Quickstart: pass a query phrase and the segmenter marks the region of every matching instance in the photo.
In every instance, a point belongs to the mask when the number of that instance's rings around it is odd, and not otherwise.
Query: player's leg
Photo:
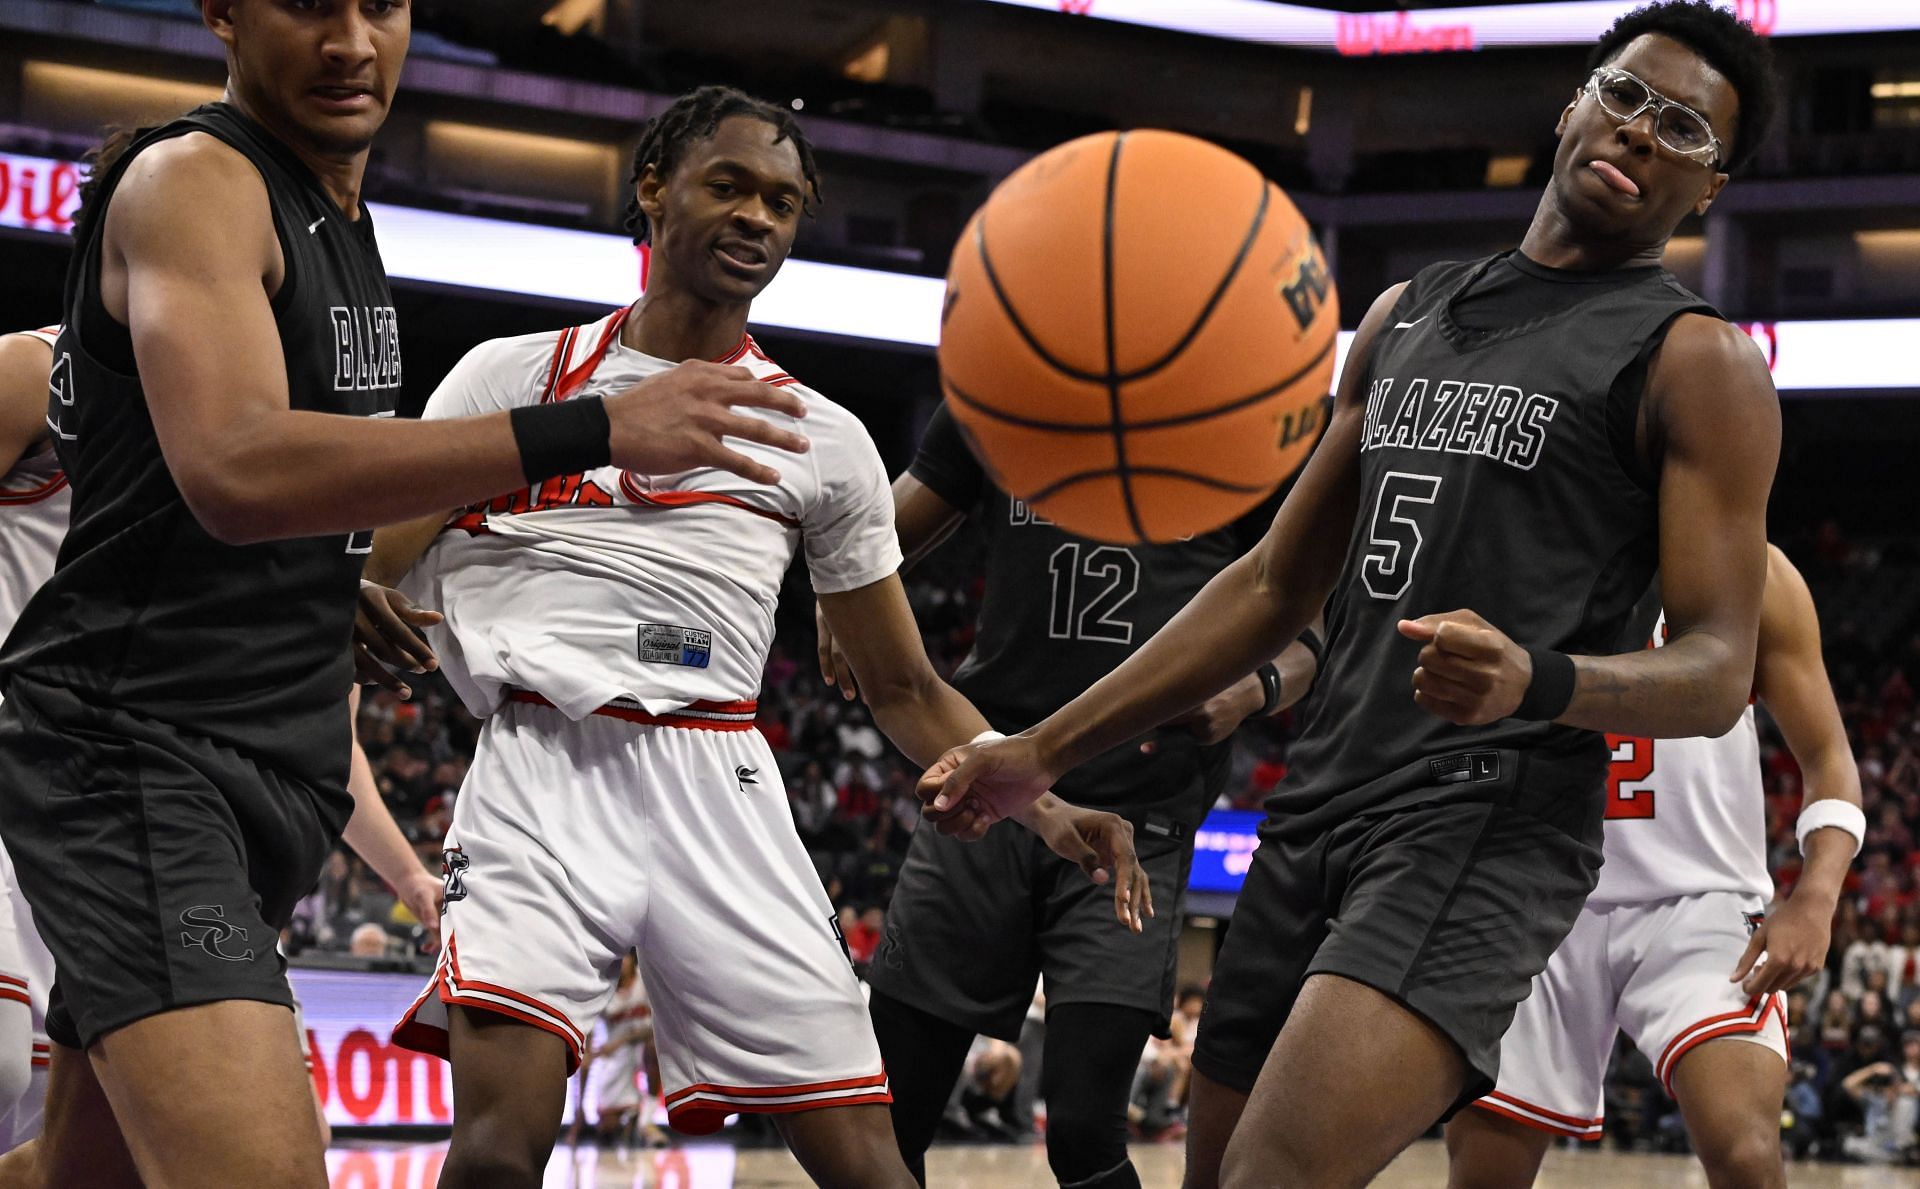
[[[1308,963],[1309,977],[1263,1069],[1223,1160],[1222,1186],[1266,1184],[1363,1185],[1426,1129],[1492,1086],[1502,1036],[1536,975],[1573,925],[1598,868],[1598,851],[1549,822],[1486,803],[1452,803],[1409,809],[1385,817],[1345,822],[1331,834],[1325,878],[1340,903],[1328,939]]]
[[[890,1125],[888,1081],[864,999],[816,872],[796,833],[774,756],[757,732],[647,728],[638,749],[639,794],[647,827],[638,856],[655,881],[637,950],[652,1004],[669,1120],[688,1134],[709,1134],[736,1112],[772,1113],[796,1156],[820,1184],[856,1189],[912,1189],[915,1183],[902,1160]],[[758,770],[758,783],[743,786],[734,774],[741,768]]]
[[[1656,1056],[1655,1071],[1678,1103],[1712,1186],[1784,1186],[1785,1174],[1780,1145],[1780,1115],[1787,1075],[1784,995],[1753,999],[1726,978],[1744,950],[1763,905],[1758,897],[1719,891],[1632,909],[1632,930],[1647,954],[1621,996],[1621,1024],[1643,1052]]]
[[[646,831],[633,790],[638,781],[630,752],[636,727],[596,716],[575,724],[551,708],[508,703],[487,720],[446,838],[447,889],[441,957],[432,980],[394,1030],[395,1043],[446,1057],[453,1067],[454,1131],[441,1183],[451,1187],[538,1186],[557,1138],[568,1085],[594,1025],[614,992],[620,963],[638,928],[649,874],[637,857]]]
[[[875,1035],[887,1069],[893,1098],[891,1120],[900,1154],[918,1183],[925,1185],[925,1154],[932,1142],[951,1092],[962,1070],[975,1031],[947,1021],[875,988],[868,1005]]]
[[[55,1043],[50,1057],[43,1123],[39,1135],[0,1157],[0,1185],[8,1189],[48,1189],[82,1185],[104,1189],[134,1188],[143,1184],[107,1099],[84,1051]]]
[[[1297,842],[1274,834],[1264,838],[1255,853],[1235,910],[1232,926],[1218,956],[1197,1031],[1193,1053],[1185,1189],[1218,1189],[1226,1153],[1258,1078],[1303,985],[1310,960],[1327,938],[1331,909],[1317,874],[1324,861],[1325,839]]]
[[[1677,1064],[1671,1079],[1687,1130],[1713,1189],[1773,1189],[1787,1185],[1782,1153],[1780,1119],[1787,1079],[1787,1066],[1780,1054],[1765,1046],[1730,1037],[1706,1042],[1688,1052]]]
[[[1604,1135],[1604,1078],[1617,1030],[1617,977],[1609,950],[1610,914],[1585,910],[1535,981],[1530,994],[1518,1006],[1501,1042],[1498,1085],[1449,1121],[1445,1132],[1452,1189],[1524,1189],[1535,1181],[1542,1159],[1557,1136],[1597,1141]]]
[[[915,831],[888,909],[884,934],[868,971],[874,1030],[893,1090],[894,1131],[903,1158],[916,1177],[924,1181],[924,1161],[976,1033],[1015,1039],[1033,999],[1039,969],[1034,948],[1033,893],[1035,839],[1018,826],[994,830],[977,843],[961,843],[930,830]]]
[[[1048,1113],[1046,1135],[1050,1167],[1061,1186],[1116,1187],[1140,1184],[1127,1152],[1129,1099],[1142,1053],[1151,1034],[1166,1035],[1176,976],[1179,934],[1184,924],[1184,892],[1191,861],[1190,830],[1171,829],[1177,806],[1136,804],[1128,811],[1140,826],[1135,832],[1140,861],[1154,889],[1158,911],[1137,935],[1114,920],[1112,887],[1093,884],[1080,869],[1033,842],[1034,885],[1045,892],[1037,938],[1048,1013],[1048,1030],[1042,1067]],[[1107,760],[1090,778],[1106,781],[1108,792],[1125,780],[1142,778],[1123,771],[1137,760],[1124,754]],[[1165,787],[1164,768],[1149,771],[1140,788]],[[1193,790],[1183,788],[1180,803],[1194,804]]]
[[[1138,1189],[1141,1181],[1128,1156],[1127,1103],[1133,1075],[1146,1042],[1161,1021],[1154,1013],[1136,1007],[1074,1001],[1053,1006],[1050,1000],[1042,1072],[1042,1095],[1048,1107],[1046,1140],[1050,1169],[1063,1189]]]
[[[455,1106],[453,1136],[439,1184],[451,1189],[510,1189],[539,1186],[553,1147],[567,1089],[570,1053],[565,1042],[555,1033],[496,1012],[452,1006],[448,1011],[448,1044]]]
[[[1186,1150],[1187,1167],[1183,1184],[1186,1189],[1211,1189],[1218,1184],[1218,1174],[1228,1145],[1248,1102],[1249,1094],[1215,1080],[1200,1070],[1197,1063],[1192,1072],[1189,1092],[1188,1127]]]

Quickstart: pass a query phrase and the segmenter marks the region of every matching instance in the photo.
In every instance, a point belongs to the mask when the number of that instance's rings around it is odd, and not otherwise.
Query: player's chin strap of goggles
[[[1798,816],[1796,831],[1799,848],[1804,856],[1808,838],[1814,831],[1829,827],[1840,829],[1852,837],[1854,844],[1854,855],[1857,856],[1863,844],[1867,821],[1861,807],[1850,802],[1836,799],[1823,799],[1804,807]]]

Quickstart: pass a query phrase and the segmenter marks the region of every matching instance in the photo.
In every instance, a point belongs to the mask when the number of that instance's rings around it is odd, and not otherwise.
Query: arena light
[[[394,279],[613,307],[632,300],[641,287],[639,253],[623,236],[541,226],[371,203],[388,272]],[[940,279],[794,259],[753,306],[755,326],[926,348],[937,346],[945,284]],[[1920,390],[1920,355],[1903,346],[1920,339],[1920,319],[1753,323],[1743,327],[1766,354],[1779,390]],[[61,236],[70,230],[83,171],[73,162],[0,152],[0,226]],[[1337,351],[1343,363],[1352,335],[1343,331]]]
[[[1348,14],[1269,0],[988,0],[992,2],[1238,41],[1333,51],[1348,56],[1460,51],[1507,46],[1575,44],[1594,41],[1619,17],[1645,0],[1562,0],[1534,4],[1466,6],[1409,13]],[[1714,0],[1765,34],[1777,37],[1886,32],[1920,28],[1920,5],[1910,0]]]

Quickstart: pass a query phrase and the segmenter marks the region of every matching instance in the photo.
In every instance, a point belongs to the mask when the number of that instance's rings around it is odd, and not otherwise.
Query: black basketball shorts
[[[298,899],[314,886],[326,855],[350,816],[352,802],[343,789],[322,791],[257,765],[233,750],[155,720],[90,703],[70,692],[15,678],[0,709],[0,830],[41,935],[56,960],[46,1031],[59,1044],[83,1049],[117,1028],[175,1008],[235,998],[293,1005],[277,938]]]
[[[1114,811],[1135,822],[1135,849],[1149,881],[1156,913],[1137,935],[1115,918],[1113,884],[1097,885],[1077,866],[1055,855],[1040,838],[1016,822],[999,822],[978,842],[958,842],[925,825],[916,830],[888,909],[885,932],[866,975],[874,989],[978,1033],[1015,1041],[1041,979],[1049,1008],[1075,1002],[1137,1007],[1154,1015],[1156,1033],[1166,1035],[1174,988],[1186,882],[1191,867],[1193,806],[1205,804],[1205,789],[1183,787],[1169,773],[1191,773],[1192,764],[1115,749],[1056,787],[1058,795],[1073,802],[1076,791],[1098,791],[1131,807]],[[1122,785],[1121,773],[1147,778],[1143,785]]]
[[[1569,931],[1598,877],[1600,850],[1556,825],[1505,803],[1451,801],[1357,816],[1316,837],[1292,840],[1270,829],[1263,833],[1216,966],[1196,1040],[1193,1066],[1210,1078],[1240,1092],[1250,1092],[1307,978],[1320,973],[1342,976],[1383,992],[1427,1020],[1459,1046],[1470,1071],[1455,1110],[1491,1089],[1497,1076],[1500,1042],[1531,983]]]

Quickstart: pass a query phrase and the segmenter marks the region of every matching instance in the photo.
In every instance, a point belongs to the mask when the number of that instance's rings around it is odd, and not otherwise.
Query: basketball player
[[[736,361],[806,403],[812,453],[768,487],[704,466],[655,480],[603,465],[378,535],[368,575],[390,583],[421,562],[409,586],[447,619],[434,630],[446,673],[471,710],[487,720],[447,838],[446,948],[436,974],[395,1030],[395,1043],[450,1058],[457,1109],[443,1186],[538,1186],[556,1136],[568,1078],[612,992],[622,955],[635,948],[652,1007],[670,1123],[684,1133],[713,1133],[731,1113],[768,1112],[804,1168],[821,1185],[911,1187],[889,1126],[887,1077],[832,908],[794,828],[774,755],[752,724],[783,573],[802,550],[825,614],[844,639],[881,731],[922,763],[988,730],[986,719],[933,672],[897,573],[901,558],[880,458],[860,421],[778,369],[745,333],[751,302],[775,277],[818,190],[812,150],[787,109],[711,86],[683,96],[649,125],[636,152],[631,226],[653,250],[647,293],[637,304],[584,327],[483,343],[460,363],[427,403],[427,419],[561,404],[626,387],[688,358]],[[1138,931],[1147,894],[1124,819],[1042,798],[1022,820],[1089,873],[1111,866],[1117,917]],[[375,619],[406,603],[371,585],[362,595]]]
[[[1242,720],[1290,706],[1312,685],[1318,637],[1309,633],[1186,718],[1116,748],[1072,774],[1054,791],[1072,802],[1110,807],[1132,821],[1142,863],[1162,900],[1140,936],[1113,928],[1102,891],[1025,831],[999,830],[974,845],[917,829],[888,909],[885,933],[868,973],[874,1029],[892,1083],[894,1131],[910,1170],[925,1182],[925,1154],[976,1033],[1016,1042],[1041,974],[1048,1006],[1040,1094],[1046,1101],[1049,1166],[1062,1186],[1138,1186],[1127,1152],[1129,1092],[1148,1036],[1167,1034],[1185,889],[1196,829],[1225,788],[1232,751],[1226,740]],[[1071,535],[1002,492],[984,472],[943,404],[930,420],[911,468],[893,482],[894,515],[903,554],[916,562],[973,514],[985,533],[986,591],[974,647],[953,682],[1000,729],[1043,718],[1111,670],[1165,624],[1210,578],[1258,542],[1279,507],[1278,495],[1225,529],[1167,545],[1113,546]],[[856,686],[824,615],[816,615],[823,677],[851,697]]]
[[[1766,826],[1754,709],[1749,705],[1728,734],[1670,741],[1616,736],[1606,812],[1605,866],[1582,914],[1521,1005],[1503,1041],[1498,1087],[1448,1123],[1452,1185],[1480,1189],[1530,1186],[1555,1136],[1597,1140],[1603,1133],[1602,1085],[1616,1032],[1624,1028],[1678,1102],[1711,1186],[1784,1187],[1779,1123],[1789,1070],[1785,991],[1824,966],[1834,909],[1865,830],[1858,774],[1822,659],[1817,614],[1803,578],[1781,552],[1771,548],[1757,646],[1754,690],[1778,724],[1804,774],[1805,794],[1797,829],[1807,862],[1791,896],[1768,915],[1773,886],[1766,860]]]
[[[1763,39],[1710,3],[1666,2],[1635,10],[1610,29],[1560,117],[1552,177],[1520,249],[1473,263],[1436,265],[1380,296],[1359,325],[1328,430],[1259,549],[1223,571],[1163,632],[1092,689],[1023,735],[957,750],[922,785],[945,829],[968,835],[1085,761],[1210,695],[1274,653],[1327,604],[1326,663],[1217,965],[1195,1050],[1188,1184],[1358,1186],[1434,1123],[1493,1088],[1501,1035],[1596,882],[1609,732],[1658,738],[1722,734],[1745,710],[1766,560],[1763,515],[1778,453],[1780,415],[1765,362],[1751,342],[1658,267],[1667,240],[1684,217],[1705,211],[1763,135],[1776,92]],[[1658,565],[1670,637],[1665,647],[1613,654],[1651,629],[1628,621]]]
[[[410,34],[410,11],[403,1],[308,4],[202,0],[205,21],[226,47],[226,99],[141,136],[100,180],[76,231],[63,331],[56,343],[47,418],[73,494],[72,523],[54,574],[28,602],[0,653],[0,832],[58,971],[46,1018],[54,1049],[43,1135],[0,1160],[0,1183],[58,1185],[324,1185],[326,1173],[274,938],[347,820],[349,628],[368,526],[455,505],[610,460],[647,474],[717,464],[766,480],[773,470],[722,445],[724,434],[799,451],[802,438],[725,407],[742,403],[802,414],[801,402],[740,372],[694,365],[604,400],[430,426],[384,419],[402,375],[391,297],[359,192],[370,144],[390,105]]]
[[[17,459],[0,480],[0,551],[12,564],[0,573],[0,631],[9,630],[27,599],[53,572],[57,550],[67,531],[71,493],[55,454],[46,417],[49,377],[58,327],[0,337],[0,457]],[[11,1105],[0,1104],[0,1152],[22,1144],[39,1134],[50,1050],[44,1023],[54,963],[15,884],[10,861],[0,849],[0,896],[11,908],[0,914],[0,1077],[0,1092]],[[342,839],[372,867],[437,940],[441,884],[418,861],[381,798],[366,756],[355,742],[348,785],[355,807]],[[96,158],[95,169],[110,169],[129,139]],[[14,1025],[30,1013],[30,1023],[15,1044]],[[21,1096],[6,1095],[15,1085],[23,1089]],[[295,1028],[304,1050],[304,1030]],[[316,1087],[314,1110],[321,1111]]]

